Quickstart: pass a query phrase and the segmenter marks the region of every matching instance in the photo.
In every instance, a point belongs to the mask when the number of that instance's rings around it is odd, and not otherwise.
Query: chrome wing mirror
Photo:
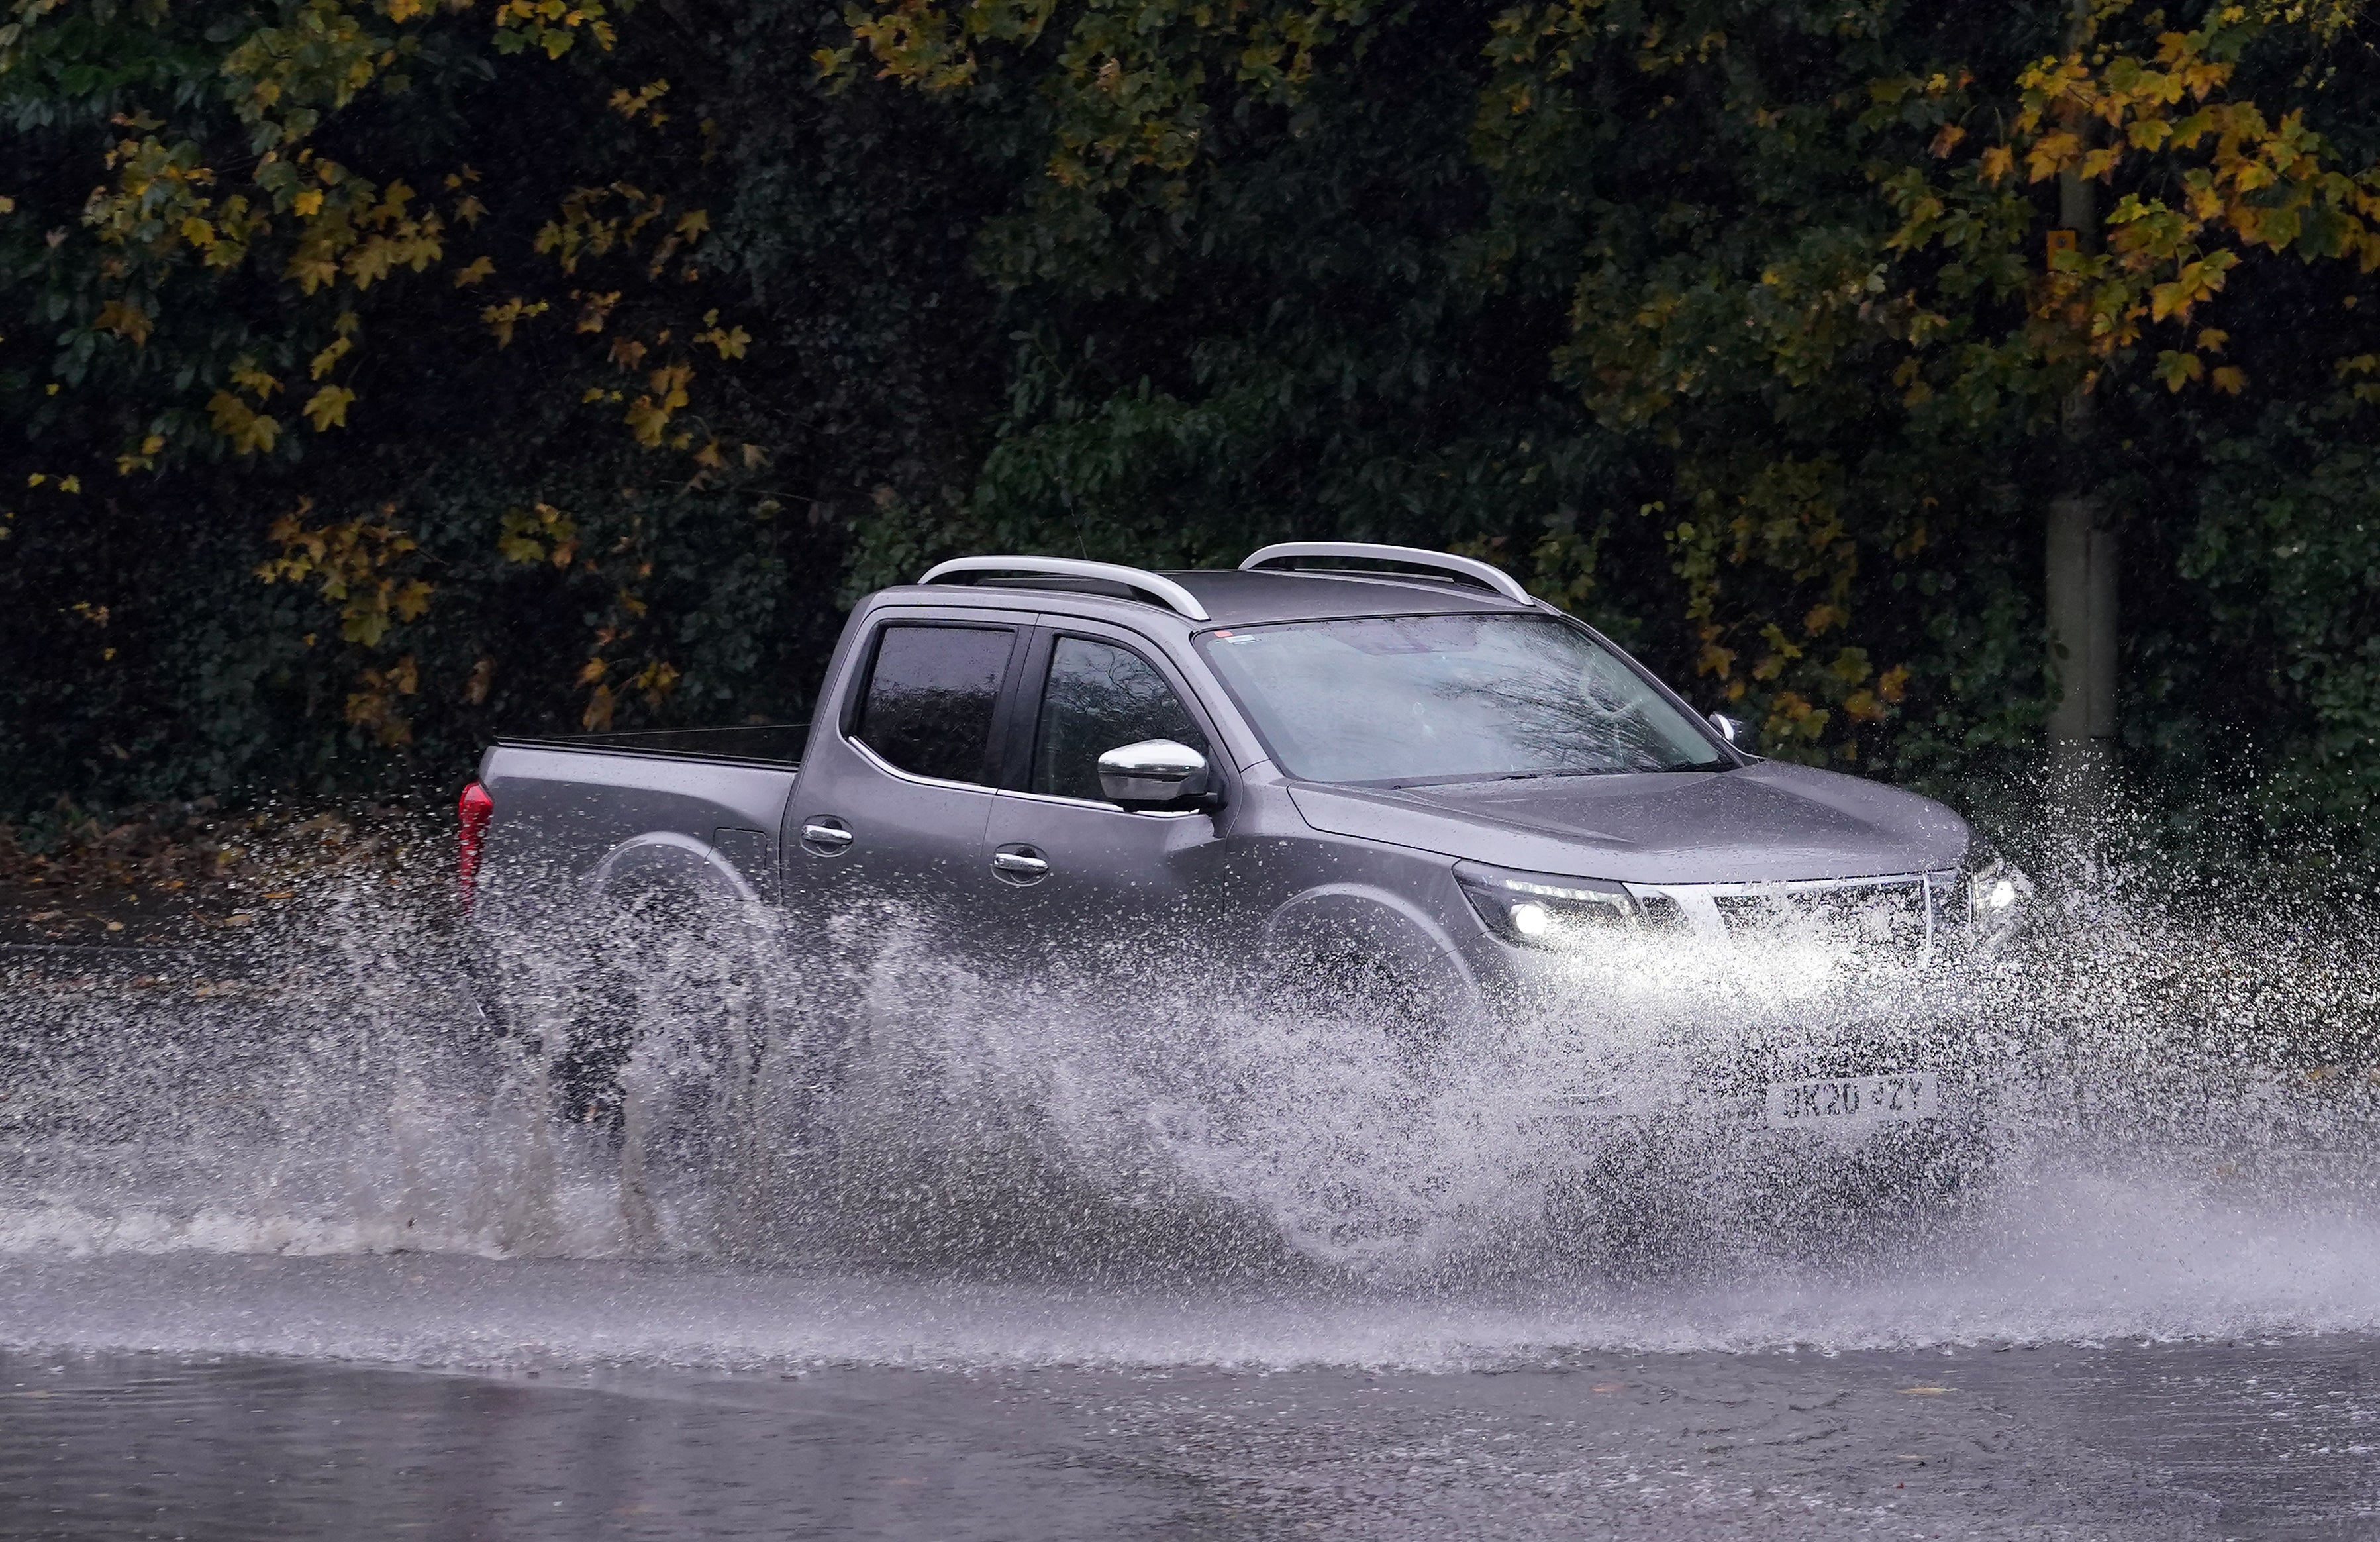
[[[1171,739],[1151,739],[1120,747],[1099,755],[1097,764],[1102,795],[1128,808],[1176,804],[1202,796],[1210,789],[1208,760],[1195,749]]]
[[[1707,713],[1707,720],[1731,746],[1742,747],[1746,726],[1742,721],[1717,711]]]

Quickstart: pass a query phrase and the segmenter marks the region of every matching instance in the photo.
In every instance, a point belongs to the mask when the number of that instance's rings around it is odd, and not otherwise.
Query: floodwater
[[[795,944],[758,919],[704,940],[508,933],[499,1032],[458,988],[453,939],[399,905],[335,896],[241,956],[12,954],[0,967],[0,1537],[2380,1536],[2380,1087],[2365,1048],[2380,978],[2353,918],[2215,930],[2107,906],[1992,965],[1909,973],[1786,936],[1730,959],[1612,952],[1422,1057],[1378,1024],[1274,1001],[1183,958],[1098,958],[1081,980],[995,986],[888,915]],[[1852,1066],[1943,1075],[1939,1120],[1821,1135],[1763,1127],[1759,1076]]]

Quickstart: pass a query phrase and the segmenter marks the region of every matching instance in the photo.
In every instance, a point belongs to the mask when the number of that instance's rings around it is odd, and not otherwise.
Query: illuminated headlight
[[[1960,870],[1964,882],[1969,917],[1980,937],[1994,941],[2012,930],[2022,917],[2034,888],[2026,875],[2000,856],[1981,836],[1972,839]]]
[[[1456,864],[1454,875],[1475,911],[1489,929],[1510,941],[1543,947],[1555,946],[1597,932],[1632,926],[1637,919],[1636,905],[1623,886],[1601,880],[1504,870],[1468,861]]]

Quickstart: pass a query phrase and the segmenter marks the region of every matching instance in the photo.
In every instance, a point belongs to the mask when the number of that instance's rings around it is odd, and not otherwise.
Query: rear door
[[[799,774],[788,832],[790,894],[819,920],[860,926],[915,925],[929,941],[957,941],[994,886],[981,854],[1015,681],[1032,631],[1026,615],[952,609],[884,612],[858,645],[834,733],[815,735]]]
[[[1219,942],[1232,929],[1223,837],[1207,811],[1131,812],[1101,798],[1095,762],[1103,751],[1149,738],[1173,738],[1207,754],[1213,776],[1226,775],[1228,757],[1216,750],[1214,727],[1162,652],[1129,632],[1095,623],[1045,613],[1023,663],[1015,710],[1008,721],[1008,773],[992,803],[982,850],[996,888],[987,915],[1015,962],[1038,965],[1062,955],[1087,968],[1186,940]]]

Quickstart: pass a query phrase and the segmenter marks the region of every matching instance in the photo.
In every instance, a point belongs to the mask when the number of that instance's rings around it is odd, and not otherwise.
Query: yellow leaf
[[[249,391],[261,402],[282,387],[281,382],[257,366],[252,358],[242,356],[234,361],[230,372],[234,383]]]
[[[473,285],[483,281],[493,273],[494,268],[491,259],[483,254],[453,274],[452,282],[455,287],[465,287]]]
[[[303,411],[317,431],[325,431],[333,426],[345,426],[346,407],[356,398],[353,392],[342,386],[331,385],[322,388],[314,393],[305,405]]]
[[[273,417],[256,412],[230,393],[219,391],[211,397],[208,404],[213,424],[218,432],[229,439],[237,454],[244,455],[261,450],[269,453],[276,441],[280,426]]]
[[[696,209],[681,217],[674,226],[676,232],[691,240],[697,238],[710,228],[710,223],[707,212]]]
[[[68,475],[60,480],[59,490],[66,493],[80,493],[81,484],[78,476]]]
[[[714,328],[709,332],[697,335],[696,341],[710,345],[725,358],[744,358],[752,338],[740,325],[732,329]]]
[[[126,337],[138,346],[143,345],[154,327],[152,319],[136,304],[122,300],[112,300],[103,305],[93,323],[94,328]]]
[[[2236,395],[2245,387],[2244,372],[2239,367],[2227,365],[2216,369],[2211,373],[2210,383],[2216,389],[2228,395]]]
[[[347,337],[342,336],[336,338],[312,358],[310,364],[310,378],[319,381],[334,368],[341,358],[352,348],[353,344]]]
[[[293,200],[293,211],[301,217],[310,218],[320,212],[323,202],[323,192],[318,188],[309,188],[298,194]]]
[[[2169,392],[2179,393],[2188,382],[2202,378],[2204,370],[2203,361],[2195,354],[2166,349],[2161,353],[2153,372],[2167,385]]]
[[[668,422],[669,414],[648,396],[640,395],[630,406],[623,419],[631,428],[638,442],[649,446],[657,446],[661,442],[662,431]]]

